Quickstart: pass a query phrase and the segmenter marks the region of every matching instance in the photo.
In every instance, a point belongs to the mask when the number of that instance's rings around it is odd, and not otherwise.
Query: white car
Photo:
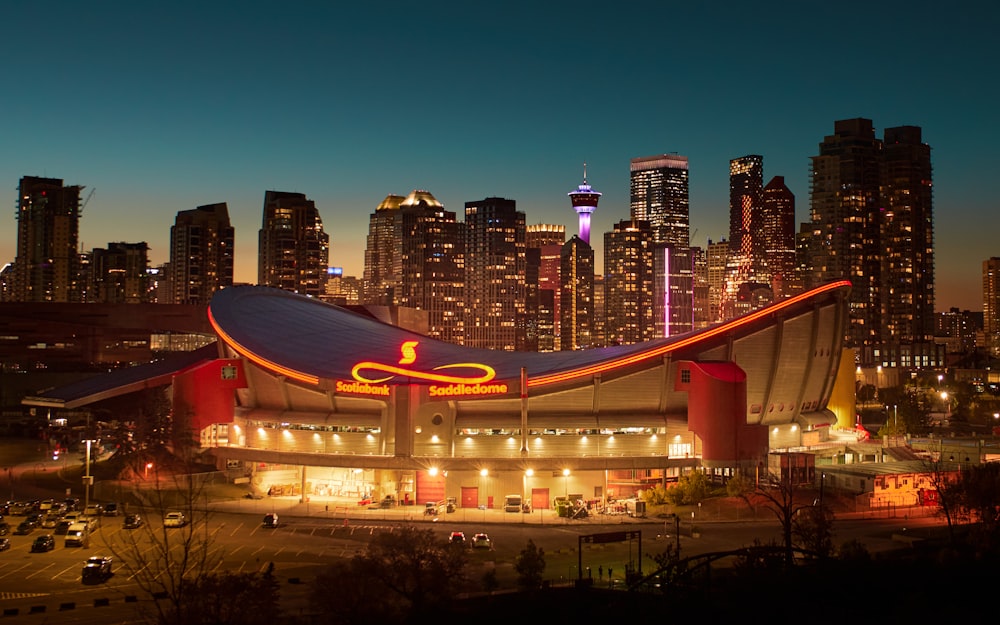
[[[186,519],[184,514],[180,512],[169,512],[164,518],[163,523],[164,527],[182,527],[186,525]]]

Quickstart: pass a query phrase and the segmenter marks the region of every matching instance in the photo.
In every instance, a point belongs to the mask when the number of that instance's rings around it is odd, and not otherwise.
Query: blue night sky
[[[8,2],[1,13],[5,34],[0,40],[0,179],[9,191],[0,227],[0,265],[16,257],[16,184],[25,175],[48,176],[94,190],[81,219],[81,244],[85,250],[114,241],[149,242],[152,265],[168,260],[169,229],[178,211],[226,201],[236,232],[236,281],[255,282],[258,232],[265,190],[300,191],[316,202],[331,240],[330,264],[360,277],[369,215],[386,195],[426,189],[463,220],[465,202],[496,196],[514,199],[530,223],[559,223],[575,234],[577,220],[566,195],[582,181],[584,161],[591,186],[604,194],[593,219],[592,240],[601,269],[603,233],[629,215],[629,159],[671,152],[689,157],[692,245],[728,238],[728,162],[747,153],[764,155],[764,181],[781,174],[796,196],[798,222],[809,219],[808,161],[838,119],[869,117],[879,137],[887,126],[917,125],[933,149],[937,309],[982,309],[981,261],[1000,254],[995,185],[999,133],[996,28],[1000,11],[993,3],[885,2],[479,2],[60,2]]]

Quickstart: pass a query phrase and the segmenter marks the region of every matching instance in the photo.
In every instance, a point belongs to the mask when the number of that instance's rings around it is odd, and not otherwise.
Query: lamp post
[[[153,463],[148,461],[145,465],[145,479],[148,479],[149,470],[153,467]]]
[[[571,471],[567,468],[563,468],[563,473],[565,485],[565,495],[568,503],[568,479]]]
[[[85,474],[83,481],[85,488],[85,493],[84,510],[88,510],[89,502],[90,489],[93,482],[93,479],[90,473],[91,446],[94,441],[90,439],[84,441],[86,444],[85,467]]]

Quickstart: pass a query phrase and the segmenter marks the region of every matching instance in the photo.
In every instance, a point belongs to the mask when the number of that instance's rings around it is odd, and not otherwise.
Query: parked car
[[[86,561],[82,571],[82,581],[85,583],[97,583],[107,580],[112,574],[112,558],[108,556],[91,556]]]
[[[75,521],[65,519],[61,519],[57,524],[53,530],[53,534],[58,535],[65,535],[70,527]]]
[[[9,538],[4,537],[0,537],[0,551],[4,551],[10,549],[11,544]]]
[[[45,552],[55,550],[55,540],[53,534],[45,534],[35,538],[31,547],[31,552]]]
[[[477,533],[473,536],[472,543],[473,548],[487,549],[491,549],[491,540],[487,533]]]
[[[268,513],[263,517],[262,527],[271,529],[279,527],[278,515],[273,513]]]
[[[143,521],[140,515],[136,513],[132,513],[125,515],[123,522],[123,529],[137,529],[143,525]]]
[[[84,516],[101,516],[103,512],[103,507],[101,504],[91,503],[86,506],[83,512]]]
[[[35,524],[28,521],[23,521],[16,526],[18,527],[14,530],[14,534],[19,535],[27,535],[31,533],[36,528]]]
[[[103,510],[102,512],[103,516],[118,516],[120,513],[120,508],[118,503],[114,502],[109,502],[103,506]]]
[[[169,512],[165,517],[163,523],[164,527],[177,528],[185,526],[187,522],[184,514],[180,512]]]
[[[5,521],[0,521],[0,536],[6,536],[10,531],[10,524]]]
[[[464,532],[458,531],[453,531],[450,536],[449,541],[454,544],[460,544],[464,546],[466,543],[466,538]]]

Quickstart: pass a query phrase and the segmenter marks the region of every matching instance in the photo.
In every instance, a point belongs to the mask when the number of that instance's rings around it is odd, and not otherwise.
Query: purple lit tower
[[[602,193],[592,190],[591,186],[587,183],[586,164],[584,164],[584,170],[583,183],[579,185],[576,190],[568,193],[574,209],[577,213],[579,217],[579,238],[589,245],[590,239],[590,227],[591,215],[596,208]]]

